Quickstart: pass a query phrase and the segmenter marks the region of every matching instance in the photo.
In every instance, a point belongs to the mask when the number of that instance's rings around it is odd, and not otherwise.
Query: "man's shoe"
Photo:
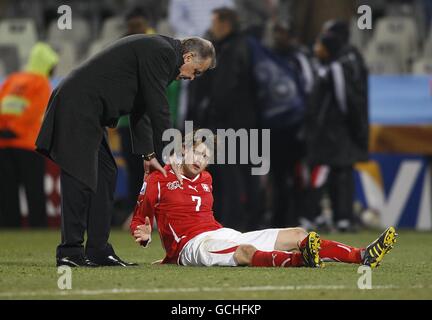
[[[74,255],[76,256],[71,256],[59,258],[58,257],[56,263],[57,267],[63,266],[76,267],[98,267],[98,265],[94,263],[85,257],[81,255]]]
[[[307,236],[301,243],[299,247],[300,250],[306,267],[317,268],[323,267],[323,263],[319,256],[320,244],[321,240],[319,235],[315,232],[310,232]]]
[[[394,227],[389,227],[374,241],[365,249],[363,260],[363,264],[371,267],[372,268],[379,266],[385,254],[387,254],[393,247],[396,242],[396,238],[398,235],[396,232]]]
[[[120,259],[117,255],[113,254],[108,256],[100,258],[94,259],[91,261],[99,266],[119,266],[123,267],[138,266],[138,264],[134,263],[126,262],[121,259]]]

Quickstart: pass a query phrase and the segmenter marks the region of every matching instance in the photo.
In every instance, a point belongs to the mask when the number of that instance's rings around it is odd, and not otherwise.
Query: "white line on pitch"
[[[124,289],[116,288],[112,289],[90,290],[64,290],[15,292],[0,292],[0,297],[53,296],[65,296],[80,295],[87,296],[107,294],[149,293],[157,294],[160,293],[186,293],[209,292],[233,292],[268,291],[290,291],[313,290],[356,290],[363,291],[354,286],[336,285],[300,285],[298,286],[256,286],[231,288],[221,287],[204,287],[182,288],[170,288],[148,289]],[[415,285],[407,287],[403,287],[392,285],[379,285],[373,286],[372,290],[405,289],[431,289],[432,286]]]

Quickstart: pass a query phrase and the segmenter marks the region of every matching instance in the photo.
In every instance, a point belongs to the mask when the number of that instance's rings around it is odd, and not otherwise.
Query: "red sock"
[[[321,248],[319,253],[320,257],[325,261],[326,259],[331,261],[335,261],[349,263],[356,263],[358,264],[362,262],[361,254],[363,249],[353,247],[334,241],[321,239]]]
[[[252,258],[252,266],[257,267],[299,267],[304,265],[301,253],[297,252],[274,251],[270,252],[262,251],[257,250],[254,254]]]

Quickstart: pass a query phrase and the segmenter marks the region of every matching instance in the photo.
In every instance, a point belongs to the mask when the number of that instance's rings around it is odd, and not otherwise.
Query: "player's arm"
[[[133,233],[136,242],[145,247],[149,246],[148,245],[151,241],[151,232],[152,230],[150,220],[148,216],[145,217],[144,225],[138,225]]]
[[[158,183],[155,178],[155,174],[149,176],[147,180],[144,183],[143,188],[139,196],[138,201],[135,208],[132,220],[130,226],[130,231],[136,242],[145,247],[151,242],[151,234],[154,217],[154,208],[157,203],[158,199]]]

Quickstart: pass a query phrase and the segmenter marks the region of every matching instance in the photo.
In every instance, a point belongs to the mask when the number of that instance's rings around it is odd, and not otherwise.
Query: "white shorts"
[[[278,234],[281,229],[268,229],[244,233],[228,228],[222,228],[217,230],[202,233],[188,241],[182,250],[179,256],[179,261],[181,265],[188,266],[236,266],[233,256],[237,246],[245,244],[252,245],[261,251],[274,251]]]

